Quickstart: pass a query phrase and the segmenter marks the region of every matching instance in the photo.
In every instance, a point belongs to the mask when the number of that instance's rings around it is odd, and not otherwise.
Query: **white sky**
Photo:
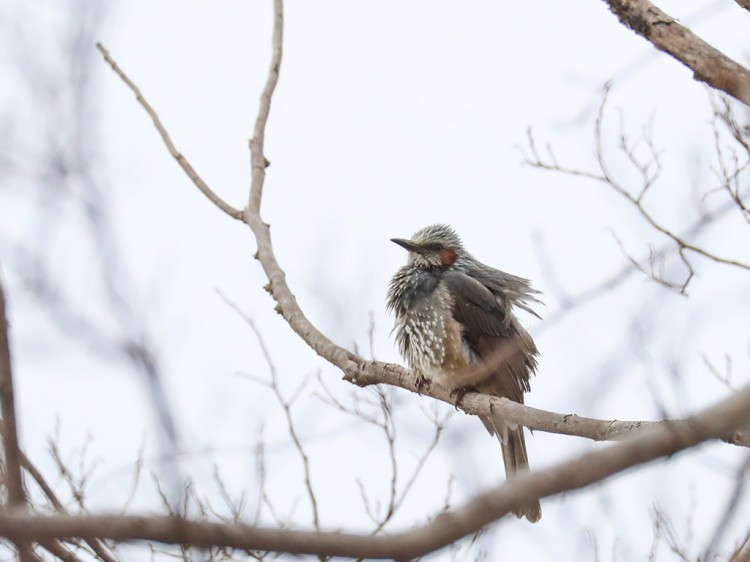
[[[367,350],[368,315],[374,314],[374,349],[377,359],[400,362],[389,334],[392,321],[384,312],[385,285],[406,257],[388,238],[405,237],[426,224],[445,221],[457,228],[473,255],[493,266],[530,278],[545,294],[544,318],[556,318],[563,291],[574,296],[618,272],[627,263],[610,232],[611,228],[635,257],[665,243],[610,187],[522,166],[527,127],[532,127],[540,147],[551,142],[560,163],[592,169],[594,120],[605,80],[614,80],[603,130],[612,170],[629,187],[639,179],[616,152],[620,114],[631,139],[652,119],[655,143],[663,152],[664,175],[647,200],[658,217],[679,232],[696,220],[695,200],[716,183],[709,95],[683,67],[620,25],[602,2],[547,2],[289,2],[286,7],[284,60],[267,132],[268,173],[263,208],[287,280],[309,318],[341,345]],[[181,468],[195,480],[200,494],[220,502],[210,473],[215,462],[233,495],[248,489],[248,513],[255,510],[254,448],[260,424],[268,446],[268,491],[279,510],[303,528],[311,523],[298,462],[271,392],[236,373],[269,374],[253,333],[216,293],[218,288],[261,326],[286,393],[312,377],[293,410],[311,459],[325,528],[369,528],[355,480],[383,499],[388,486],[387,455],[381,435],[320,403],[316,372],[337,395],[369,394],[340,380],[342,374],[314,356],[273,311],[249,230],[225,217],[202,196],[168,154],[146,115],[122,82],[95,56],[89,121],[82,134],[95,156],[95,173],[111,215],[108,220],[121,256],[114,276],[139,325],[155,345],[185,453]],[[122,330],[106,306],[75,197],[51,203],[25,171],[0,171],[0,253],[11,309],[22,441],[29,454],[51,477],[56,471],[46,452],[46,439],[60,423],[61,449],[71,462],[90,435],[89,456],[99,464],[87,488],[91,508],[118,510],[127,495],[134,460],[145,438],[147,469],[161,473],[159,434],[145,383],[120,357],[97,354],[56,327],[49,307],[39,305],[20,272],[18,244],[41,256],[74,304],[114,335]],[[697,273],[686,300],[635,274],[622,287],[549,325],[524,317],[543,354],[527,403],[535,407],[601,418],[647,419],[688,414],[726,394],[702,363],[704,354],[720,365],[731,354],[736,384],[746,381],[750,360],[747,273],[695,259]],[[135,1],[109,5],[98,37],[155,107],[176,144],[217,193],[234,206],[243,207],[250,182],[247,145],[270,55],[271,2]],[[712,445],[576,494],[547,501],[539,525],[507,519],[457,556],[473,560],[481,548],[491,560],[594,560],[593,534],[602,560],[644,560],[652,547],[652,505],[660,505],[694,555],[701,553],[724,507],[743,452],[727,445]],[[66,21],[78,21],[52,3],[31,8],[12,1],[1,9],[7,16],[4,65],[10,87],[0,97],[11,146],[25,162],[52,124],[27,92],[20,61],[30,57],[52,74],[67,74],[57,45]],[[475,420],[458,413],[390,531],[422,521],[441,507],[448,474],[455,475],[453,505],[500,481],[501,451]],[[747,63],[747,14],[730,1],[661,1],[658,6],[735,59]],[[422,413],[430,399],[395,392],[403,475],[430,438],[430,426]],[[532,468],[549,466],[600,445],[569,437],[537,433],[527,439]],[[731,215],[698,240],[723,256],[750,260],[746,223]],[[153,510],[157,505],[150,478],[143,479],[133,508]],[[742,502],[740,523],[727,530],[725,552],[747,527],[747,500]],[[146,560],[146,550],[130,549],[127,559]],[[664,545],[656,559],[675,559]],[[709,197],[710,207],[723,203],[723,194]],[[679,263],[668,262],[668,271],[680,275]]]

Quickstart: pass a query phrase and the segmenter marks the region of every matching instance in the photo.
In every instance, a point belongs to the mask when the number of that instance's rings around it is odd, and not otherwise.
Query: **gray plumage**
[[[539,301],[528,280],[485,265],[466,251],[457,233],[450,226],[438,224],[426,227],[416,232],[410,240],[391,239],[409,251],[408,263],[397,271],[389,285],[387,307],[396,317],[396,340],[400,351],[417,377],[436,382],[455,391],[467,388],[524,403],[524,392],[529,390],[530,376],[536,371],[538,351],[531,337],[521,325],[513,311],[514,306],[536,315],[531,306]],[[487,429],[500,440],[507,477],[511,477],[519,470],[529,469],[523,428],[497,417],[479,417]],[[535,523],[541,516],[541,506],[536,502],[514,512]]]

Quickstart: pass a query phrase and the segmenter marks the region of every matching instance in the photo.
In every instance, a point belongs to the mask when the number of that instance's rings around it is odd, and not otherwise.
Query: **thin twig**
[[[131,90],[136,96],[137,100],[147,112],[168,150],[191,180],[210,201],[226,214],[235,219],[242,220],[242,212],[229,205],[214,192],[197,173],[189,162],[176,148],[156,112],[145,98],[136,84],[132,81],[112,58],[109,52],[100,42],[95,45],[112,69]]]
[[[28,472],[47,498],[56,512],[63,514],[68,513],[64,506],[42,474],[38,469],[22,451],[19,450],[21,466]],[[104,562],[118,562],[107,550],[104,543],[98,539],[89,537],[86,541],[97,556]]]
[[[651,139],[646,134],[646,141],[651,157],[650,163],[640,162],[634,155],[630,146],[621,133],[619,147],[626,154],[632,165],[642,174],[642,184],[638,194],[634,195],[616,180],[609,170],[603,138],[603,123],[608,95],[611,86],[608,82],[604,88],[602,100],[598,110],[594,128],[595,157],[600,171],[592,172],[563,166],[552,156],[546,161],[537,149],[531,129],[527,130],[528,144],[531,155],[524,158],[527,164],[539,169],[553,171],[573,176],[584,177],[608,185],[629,202],[650,226],[674,242],[677,246],[680,256],[688,271],[687,280],[681,284],[673,283],[653,275],[649,275],[656,281],[669,288],[673,288],[683,294],[693,275],[693,267],[684,253],[685,249],[715,262],[750,270],[750,264],[720,256],[690,242],[686,238],[675,233],[656,220],[643,204],[643,197],[656,180],[661,170],[659,154]],[[636,262],[638,269],[645,272]],[[650,172],[652,163],[655,170]],[[633,262],[633,258],[628,256],[629,261]]]
[[[312,483],[309,458],[299,438],[291,413],[291,406],[306,384],[306,380],[302,382],[290,399],[285,399],[280,388],[276,368],[264,339],[254,320],[247,315],[234,303],[226,298],[223,293],[219,292],[224,301],[236,311],[250,327],[257,340],[270,372],[271,381],[265,381],[256,377],[248,377],[263,384],[272,390],[285,415],[289,434],[302,461],[305,479],[305,485],[312,512],[314,526],[317,530],[320,526],[318,504]]]
[[[39,542],[41,546],[56,558],[65,562],[84,562],[75,555],[58,540],[46,540]]]

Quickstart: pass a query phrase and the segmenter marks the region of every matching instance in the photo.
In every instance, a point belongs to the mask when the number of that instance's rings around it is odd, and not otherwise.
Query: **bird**
[[[410,239],[394,238],[390,240],[409,251],[408,262],[396,272],[389,284],[386,307],[395,317],[395,339],[400,352],[417,378],[417,387],[434,382],[451,389],[458,405],[466,391],[471,390],[524,403],[524,393],[530,390],[530,377],[536,372],[538,352],[536,345],[515,314],[514,309],[524,310],[538,317],[531,306],[542,303],[537,296],[541,292],[531,287],[530,281],[483,264],[466,250],[458,233],[448,225],[436,224],[419,229]],[[511,423],[497,416],[479,416],[486,429],[500,441],[507,479],[512,478],[519,472],[529,469],[523,426]],[[541,519],[541,507],[538,500],[513,511],[515,515],[534,523]]]

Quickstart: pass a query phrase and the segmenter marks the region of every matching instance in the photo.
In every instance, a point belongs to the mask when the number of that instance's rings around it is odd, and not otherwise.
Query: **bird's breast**
[[[463,328],[452,316],[453,301],[445,286],[438,285],[434,292],[413,303],[407,310],[402,310],[397,319],[397,338],[401,352],[413,370],[425,377],[444,385],[451,376],[465,369],[469,364],[469,354],[463,339]]]

